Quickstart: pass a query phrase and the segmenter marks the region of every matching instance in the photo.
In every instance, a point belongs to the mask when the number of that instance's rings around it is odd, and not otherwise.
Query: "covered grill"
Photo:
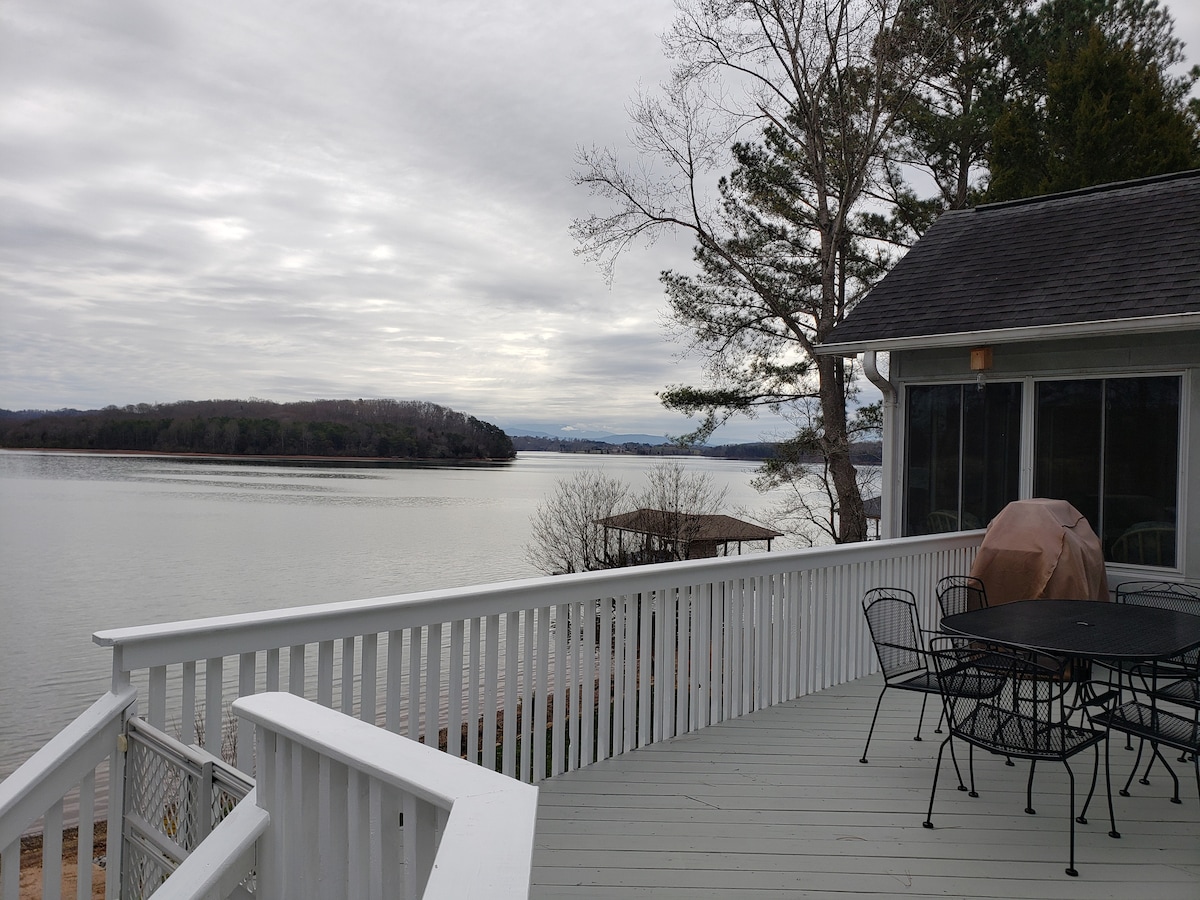
[[[1052,499],[1031,499],[1010,502],[990,523],[970,573],[984,582],[989,605],[1039,598],[1109,600],[1104,559],[1100,541],[1085,517],[1067,501]]]

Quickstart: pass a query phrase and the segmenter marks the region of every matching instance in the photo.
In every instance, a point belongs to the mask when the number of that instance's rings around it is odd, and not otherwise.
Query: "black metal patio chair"
[[[866,591],[863,601],[863,609],[884,679],[860,762],[868,763],[867,753],[884,696],[890,688],[923,693],[921,712],[914,741],[922,740],[920,734],[928,696],[939,694],[936,674],[927,664],[927,657],[914,596],[909,590],[895,588],[877,588]]]
[[[1156,689],[1156,685],[1144,683],[1148,677],[1153,676],[1154,682],[1163,679],[1173,682],[1164,688],[1166,693],[1163,699],[1174,700],[1196,711],[1200,702],[1200,679],[1195,676],[1200,667],[1200,647],[1170,660],[1161,661],[1152,666],[1140,664],[1106,664],[1122,680],[1128,679],[1135,671],[1147,688]],[[1119,584],[1115,591],[1116,602],[1167,609],[1200,616],[1200,588],[1181,583],[1157,581],[1133,581]],[[1149,776],[1157,755],[1152,754],[1145,773],[1139,781],[1143,785],[1149,785]],[[1180,756],[1179,761],[1187,762],[1186,753]],[[1133,749],[1127,737],[1126,749]],[[1139,746],[1139,763],[1143,748]],[[1192,718],[1200,718],[1199,711]],[[1122,794],[1127,795],[1128,784]]]
[[[1032,787],[1037,760],[1056,760],[1062,762],[1068,774],[1070,789],[1070,843],[1068,875],[1075,876],[1075,822],[1086,824],[1086,812],[1096,788],[1099,765],[1099,744],[1107,737],[1104,729],[1071,723],[1071,710],[1066,701],[1068,683],[1064,664],[1046,665],[1045,658],[1018,651],[1007,652],[991,648],[983,651],[944,640],[933,643],[929,654],[938,677],[949,730],[939,750],[925,826],[933,829],[932,813],[943,754],[958,739],[970,747],[970,782],[974,793],[974,748],[1031,761],[1026,793],[1026,814],[1036,814],[1032,804]],[[1075,778],[1068,759],[1090,747],[1095,749],[1091,785],[1080,816],[1075,815]],[[1109,808],[1112,837],[1117,835],[1110,791]],[[1007,670],[998,667],[1000,657],[1007,657]]]
[[[1130,787],[1140,765],[1147,742],[1151,747],[1151,756],[1139,781],[1143,785],[1151,785],[1150,775],[1156,760],[1163,763],[1173,781],[1172,803],[1180,803],[1179,778],[1160,751],[1163,746],[1180,751],[1179,762],[1192,761],[1196,772],[1197,788],[1200,793],[1200,647],[1158,662],[1110,666],[1117,672],[1121,697],[1103,717],[1104,724],[1127,735],[1127,749],[1132,749],[1131,738],[1139,738],[1138,754],[1125,785],[1118,793],[1128,797]],[[1116,589],[1116,602],[1161,608],[1200,616],[1200,589],[1190,585],[1170,582],[1139,581],[1122,583]]]
[[[967,575],[949,575],[939,580],[935,587],[935,595],[943,616],[947,616],[987,607],[988,603],[985,586],[981,579]]]

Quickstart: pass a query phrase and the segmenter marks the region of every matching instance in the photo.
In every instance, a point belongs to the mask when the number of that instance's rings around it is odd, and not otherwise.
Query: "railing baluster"
[[[495,772],[497,766],[497,706],[500,676],[499,665],[499,615],[493,615],[486,618],[486,642],[485,651],[483,709],[484,724],[481,750],[483,755],[482,765],[486,768]]]
[[[196,728],[196,698],[197,676],[195,661],[188,660],[182,665],[180,740],[186,744],[191,744],[197,739]]]
[[[560,604],[555,607],[554,616],[554,664],[556,671],[553,695],[552,745],[551,774],[558,775],[565,771],[566,728],[568,713],[566,707],[566,680],[563,668],[567,658],[568,613],[566,604]]]
[[[397,629],[388,633],[388,647],[385,706],[385,728],[394,733],[399,733],[401,728],[402,680],[403,670],[403,633]]]
[[[407,709],[408,721],[407,735],[411,740],[419,741],[421,734],[421,713],[420,704],[422,680],[422,640],[425,629],[420,627],[409,629],[408,654],[409,663],[408,671]]]
[[[223,673],[224,657],[214,657],[206,660],[205,673],[205,705],[204,724],[205,730],[203,747],[210,753],[219,758],[222,756],[223,716],[223,698],[224,694]]]
[[[465,621],[460,619],[453,622],[451,628],[449,670],[447,733],[447,751],[456,757],[460,757],[462,753],[464,652]]]
[[[516,777],[516,747],[520,737],[520,728],[518,724],[518,699],[519,613],[514,611],[507,614],[505,621],[504,635],[505,639],[504,665],[505,675],[503,691],[502,773],[511,777]]]
[[[602,598],[599,604],[599,624],[597,637],[598,649],[598,686],[597,747],[596,760],[604,760],[611,756],[612,727],[611,722],[614,697],[612,687],[613,665],[613,601],[609,598]]]
[[[76,900],[89,900],[92,896],[92,883],[91,874],[94,855],[95,815],[95,771],[91,770],[81,779],[78,798],[77,860],[77,885]]]
[[[426,649],[427,663],[424,668],[425,686],[425,715],[424,742],[435,748],[439,746],[441,714],[442,667],[441,662],[442,652],[442,623],[431,623],[426,630]]]
[[[377,724],[378,649],[378,632],[372,632],[362,637],[362,647],[360,677],[359,718],[372,724]]]
[[[532,782],[536,784],[546,778],[546,740],[548,732],[548,705],[550,697],[549,667],[550,627],[550,608],[541,607],[536,610],[537,643],[536,648],[536,679],[533,690],[533,695],[536,706],[533,717],[535,738],[533,742],[533,765]]]
[[[479,764],[480,704],[480,648],[482,639],[481,630],[482,619],[474,618],[470,620],[468,686],[467,742],[468,746],[467,759],[473,763]]]
[[[43,842],[41,850],[42,876],[42,900],[61,900],[62,877],[63,867],[62,863],[64,802],[60,799],[46,811],[43,824]]]
[[[350,716],[354,716],[355,674],[356,638],[352,636],[342,638],[341,646],[340,687],[340,711]]]
[[[245,772],[251,772],[253,768],[253,726],[248,722],[239,719],[236,723],[236,758],[235,763],[238,769]],[[239,658],[239,671],[238,698],[256,693],[256,678],[257,654],[253,652],[241,654]]]
[[[306,697],[306,645],[292,645],[289,650],[289,674],[288,689],[290,693],[302,697]]]
[[[333,683],[335,644],[334,640],[325,640],[318,643],[317,682],[317,702],[321,705],[333,709]]]
[[[534,708],[537,696],[535,687],[536,667],[534,610],[526,610],[520,614],[522,631],[521,644],[521,749],[519,763],[518,779],[532,783],[537,780],[531,770],[535,712]]]
[[[579,768],[581,743],[580,738],[580,716],[582,693],[581,662],[581,622],[583,615],[581,602],[572,602],[568,607],[569,632],[568,637],[568,656],[566,662],[566,677],[568,688],[566,713],[568,718],[567,770],[572,771]]]
[[[595,603],[586,602],[582,604],[583,612],[583,636],[580,655],[580,677],[582,707],[581,716],[580,751],[579,764],[584,767],[595,761],[594,727],[596,708],[596,615],[597,611]]]
[[[147,707],[147,721],[160,730],[165,728],[166,716],[166,697],[167,667],[163,665],[152,667],[149,672]]]
[[[278,692],[280,688],[280,677],[281,655],[279,648],[268,648],[265,655],[264,674],[264,689],[268,692]]]

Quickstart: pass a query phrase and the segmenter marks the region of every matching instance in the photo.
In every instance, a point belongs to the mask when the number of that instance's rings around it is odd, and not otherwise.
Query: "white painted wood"
[[[43,843],[41,853],[42,873],[42,900],[61,900],[63,866],[62,861],[63,835],[63,802],[60,798],[48,808],[44,816]]]
[[[359,679],[361,688],[358,714],[359,718],[372,724],[376,724],[378,719],[377,704],[377,689],[379,677],[378,666],[378,633],[370,633],[362,637],[361,667]]]
[[[1008,768],[1000,757],[976,757],[979,798],[939,787],[933,830],[922,829],[938,742],[910,740],[920,697],[889,691],[874,738],[871,765],[857,763],[881,683],[876,675],[781,704],[555,778],[541,787],[530,898],[589,897],[724,900],[797,897],[831,900],[865,897],[1054,898],[1061,900],[1112,900],[1135,897],[1192,900],[1200,895],[1200,824],[1194,788],[1181,807],[1169,803],[1170,780],[1162,775],[1149,787],[1135,785],[1132,798],[1115,797],[1121,840],[1110,839],[1102,795],[1077,830],[1077,879],[1065,875],[1068,836],[1065,771],[1059,766],[1039,766],[1034,791],[1035,817],[1024,814],[1026,767]],[[1135,754],[1120,751],[1116,770],[1124,777]]]
[[[0,847],[8,847],[18,842],[22,833],[90,773],[113,752],[125,718],[135,702],[136,692],[131,686],[117,693],[109,692],[40,749],[0,784]]]
[[[547,606],[536,609],[536,658],[535,662],[536,680],[536,707],[533,718],[537,738],[533,743],[533,768],[532,783],[539,783],[546,778],[546,744],[548,705],[551,686],[548,679],[549,664],[550,630],[550,610]]]
[[[482,636],[480,619],[475,618],[470,621],[471,628],[469,640],[470,651],[469,655],[468,706],[468,746],[467,759],[473,763],[477,763],[479,755],[480,699],[480,660]]]
[[[317,682],[317,702],[324,706],[332,707],[333,699],[333,686],[335,642],[331,640],[321,640],[318,645]]]
[[[504,652],[503,719],[504,725],[502,739],[502,773],[510,777],[517,777],[516,750],[520,732],[517,726],[518,715],[519,683],[518,669],[519,659],[519,612],[513,611],[507,614],[504,621],[505,653]]]
[[[492,896],[517,898],[528,894],[528,862],[533,844],[537,789],[486,770],[290,694],[271,693],[236,700],[234,710],[254,722],[264,743],[273,739],[304,749],[275,758],[292,768],[289,790],[267,794],[272,823],[284,817],[300,823],[288,832],[287,863],[277,874],[284,884],[268,889],[284,896],[340,896],[349,877],[344,868],[351,857],[360,858],[358,850],[318,846],[335,842],[332,836],[355,833],[349,824],[349,778],[343,774],[349,769],[403,792],[405,877],[413,896],[420,896],[428,878],[428,897]],[[317,801],[319,771],[328,771],[328,811]],[[318,883],[323,871],[331,878],[316,895],[310,887]],[[312,868],[311,859],[322,854],[320,872]]]
[[[424,628],[409,628],[408,653],[408,686],[406,707],[408,724],[407,735],[410,740],[419,741],[421,733],[420,701],[422,678],[422,639]]]
[[[210,897],[227,898],[254,867],[256,843],[270,823],[270,814],[258,804],[258,794],[256,789],[240,802],[165,882],[154,891],[154,896],[160,900],[203,900]],[[267,889],[260,889],[259,897],[268,898],[273,894]],[[271,870],[259,866],[260,886],[264,875]]]
[[[457,757],[461,755],[463,716],[463,683],[465,623],[460,620],[452,623],[449,661],[448,703],[447,722],[448,752]]]
[[[385,699],[385,728],[394,733],[399,733],[401,726],[401,716],[403,661],[403,637],[401,631],[390,631],[388,637],[387,684],[387,695]]]
[[[20,836],[8,846],[0,848],[0,900],[12,900],[19,897],[20,853]]]
[[[356,639],[352,637],[344,637],[341,642],[340,679],[340,700],[338,709],[348,715],[354,715],[355,677]]]
[[[77,836],[77,873],[90,872],[90,866],[94,856],[95,812],[95,770],[87,773],[80,781],[78,799]],[[90,900],[92,893],[91,878],[79,876],[77,880],[76,900]]]
[[[221,758],[221,749],[223,725],[223,679],[224,657],[213,657],[206,660],[205,677],[204,748],[213,755]]]

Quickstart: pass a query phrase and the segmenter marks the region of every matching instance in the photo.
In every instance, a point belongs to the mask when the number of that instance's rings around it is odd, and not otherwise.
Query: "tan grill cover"
[[[1051,499],[1032,499],[1010,502],[990,523],[970,573],[984,582],[989,605],[1036,598],[1109,600],[1102,546],[1086,518],[1067,501]]]

